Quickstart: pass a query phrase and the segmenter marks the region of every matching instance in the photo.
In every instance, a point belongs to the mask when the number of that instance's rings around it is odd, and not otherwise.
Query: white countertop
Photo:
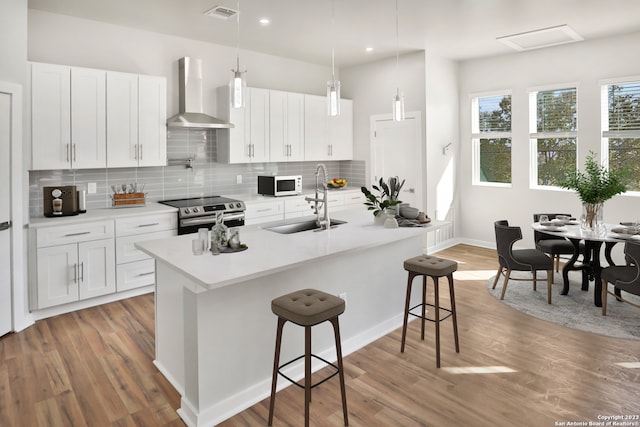
[[[372,213],[362,207],[336,212],[334,217],[348,222],[328,231],[308,231],[291,234],[281,234],[263,229],[276,224],[299,222],[303,219],[240,227],[241,242],[247,245],[248,249],[242,252],[221,254],[214,256],[209,251],[201,255],[192,255],[191,242],[197,235],[192,234],[136,243],[136,247],[195,281],[205,289],[191,289],[196,292],[223,287],[296,267],[323,257],[337,257],[344,253],[383,245],[400,240],[421,236],[446,224],[441,221],[433,221],[425,227],[406,227],[387,229],[379,225],[374,225]],[[316,217],[306,217],[304,219],[312,219]]]
[[[59,217],[34,217],[30,218],[28,228],[49,227],[59,225],[67,225],[92,221],[111,220],[123,217],[145,216],[154,214],[171,213],[177,213],[177,208],[154,202],[147,202],[145,206],[113,208],[90,209],[85,213],[76,215]]]

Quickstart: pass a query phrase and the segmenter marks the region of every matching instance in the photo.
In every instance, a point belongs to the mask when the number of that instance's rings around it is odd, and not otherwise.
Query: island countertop
[[[421,235],[438,228],[447,223],[440,221],[433,221],[424,227],[413,227],[387,228],[374,224],[372,213],[361,207],[345,210],[336,213],[334,218],[348,222],[328,231],[308,231],[290,234],[280,234],[265,229],[273,225],[296,222],[314,217],[298,218],[288,221],[240,227],[240,241],[248,246],[247,250],[240,252],[215,255],[208,251],[201,255],[193,255],[190,241],[197,237],[195,233],[163,239],[135,243],[136,247],[186,276],[203,288],[190,291],[200,292],[226,286],[297,267],[321,258],[330,257],[338,257],[347,252],[385,245],[397,241]]]

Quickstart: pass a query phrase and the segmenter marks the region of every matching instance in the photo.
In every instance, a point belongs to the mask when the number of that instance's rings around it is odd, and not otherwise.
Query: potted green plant
[[[372,210],[375,217],[378,218],[383,216],[385,209],[395,206],[403,202],[397,199],[397,198],[404,183],[404,179],[399,185],[397,177],[390,178],[391,184],[391,188],[381,177],[377,185],[372,185],[372,189],[376,191],[378,195],[374,194],[364,186],[361,187],[361,191],[365,196],[367,200],[364,204],[368,206],[367,210]]]
[[[599,164],[595,159],[595,153],[591,150],[585,162],[585,173],[577,170],[570,174],[567,179],[559,183],[559,187],[575,190],[583,204],[583,227],[589,230],[597,231],[602,223],[602,209],[603,203],[616,195],[626,191],[626,186],[623,181],[626,175],[625,171],[612,171]]]

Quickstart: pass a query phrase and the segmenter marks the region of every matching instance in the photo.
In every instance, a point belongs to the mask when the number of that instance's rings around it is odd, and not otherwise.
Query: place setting
[[[609,236],[614,238],[621,239],[640,239],[640,221],[633,221],[631,222],[620,222],[619,226],[612,227],[609,233]]]

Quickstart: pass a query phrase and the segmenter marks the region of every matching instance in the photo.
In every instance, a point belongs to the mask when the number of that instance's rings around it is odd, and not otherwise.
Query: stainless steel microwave
[[[263,195],[276,196],[281,196],[298,195],[302,193],[302,179],[301,175],[285,176],[271,175],[273,176],[258,176],[258,193]]]

